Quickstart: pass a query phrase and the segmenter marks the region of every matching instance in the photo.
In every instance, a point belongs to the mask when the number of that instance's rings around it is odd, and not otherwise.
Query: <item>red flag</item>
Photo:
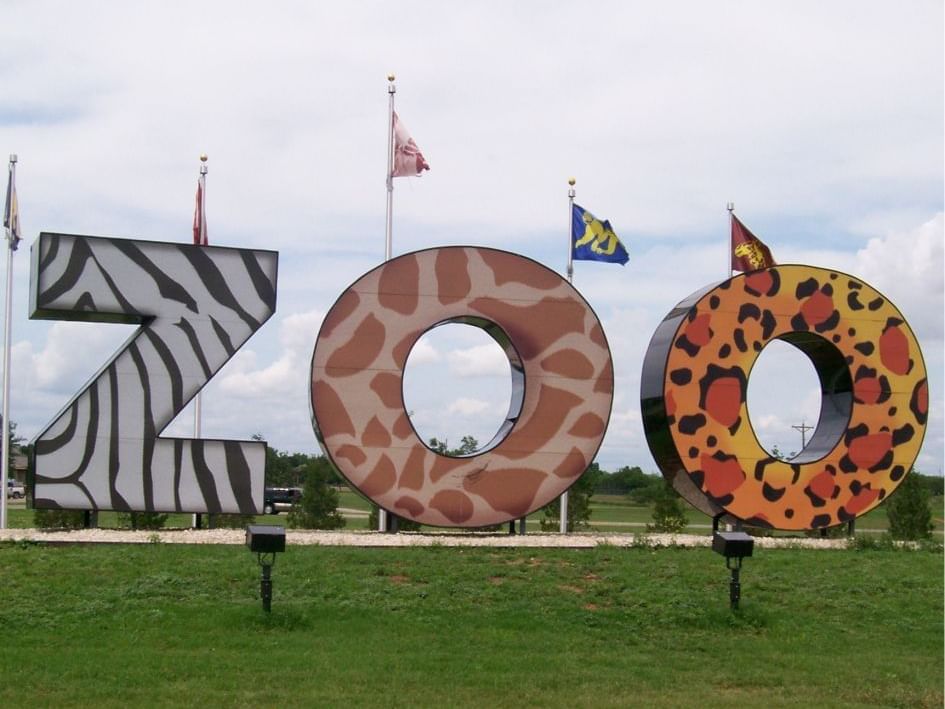
[[[763,242],[754,235],[732,213],[731,218],[731,269],[743,272],[755,271],[776,265],[769,249]]]
[[[391,176],[419,176],[423,170],[429,170],[430,168],[423,155],[395,111],[393,117],[394,151],[394,162]]]
[[[198,184],[196,196],[196,203],[193,226],[194,245],[208,246],[208,242],[207,227],[205,209],[204,190],[204,179],[202,175],[198,180]]]

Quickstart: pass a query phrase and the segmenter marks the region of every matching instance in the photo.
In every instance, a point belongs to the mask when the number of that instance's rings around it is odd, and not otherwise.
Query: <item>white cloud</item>
[[[452,414],[459,414],[463,416],[469,416],[479,414],[489,410],[491,406],[489,402],[478,399],[466,397],[461,397],[454,401],[448,406],[447,413]]]
[[[241,349],[218,375],[220,389],[224,394],[244,398],[284,400],[288,396],[294,398],[306,390],[306,381],[310,374],[310,362],[318,330],[325,314],[320,310],[290,314],[282,320],[279,326],[279,340],[281,347],[276,360],[260,368],[256,368],[257,354],[248,345]]]
[[[43,347],[31,357],[30,380],[37,388],[64,394],[72,394],[77,382],[89,379],[94,374],[114,355],[120,345],[132,332],[132,328],[96,323],[66,322],[54,322],[49,329]]]
[[[430,341],[429,338],[421,337],[414,345],[408,356],[407,367],[411,368],[419,366],[427,365],[439,362],[442,358],[439,352]]]
[[[466,349],[450,351],[447,356],[451,371],[461,377],[469,377],[510,376],[510,369],[508,357],[494,341],[485,344]]]
[[[890,297],[904,315],[919,336],[941,339],[943,334],[943,314],[945,306],[945,216],[941,211],[932,218],[914,229],[890,232],[883,236],[871,238],[865,247],[856,252],[855,273],[876,288]]]

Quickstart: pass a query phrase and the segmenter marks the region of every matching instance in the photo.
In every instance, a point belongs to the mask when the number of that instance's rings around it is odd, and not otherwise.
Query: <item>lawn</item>
[[[591,499],[590,527],[592,531],[626,533],[645,531],[645,525],[653,523],[652,506],[633,504],[626,495],[594,495]],[[372,506],[364,497],[350,489],[344,488],[339,493],[339,506],[347,520],[347,528],[352,530],[367,529],[367,516]],[[881,506],[856,520],[857,533],[881,533],[889,528],[885,507]],[[9,526],[15,528],[34,527],[32,510],[26,509],[22,501],[17,501],[9,506]],[[706,534],[712,523],[712,519],[684,503],[689,524],[685,531],[689,533]],[[943,517],[943,497],[934,497],[930,501],[935,527],[936,538],[940,539],[945,531],[945,521]],[[191,514],[170,514],[165,526],[171,528],[191,527]],[[105,528],[121,527],[117,513],[111,512],[100,512],[98,526]],[[285,525],[286,513],[277,515],[260,515],[256,517],[256,523]],[[527,518],[527,531],[539,532],[542,512],[538,510]]]
[[[598,548],[593,550],[412,548],[394,549],[291,547],[275,563],[273,611],[267,618],[258,599],[258,567],[246,548],[221,546],[0,544],[0,619],[1,707],[238,706],[678,707],[943,706],[943,568],[941,552],[761,550],[744,565],[741,611],[727,609],[727,576],[722,559],[705,549]]]

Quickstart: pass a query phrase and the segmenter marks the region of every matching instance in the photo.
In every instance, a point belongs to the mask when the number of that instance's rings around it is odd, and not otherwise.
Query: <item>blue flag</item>
[[[573,260],[588,260],[612,263],[626,264],[630,259],[627,251],[618,238],[608,220],[599,220],[595,216],[578,205],[574,203],[572,215],[574,244],[572,244]]]

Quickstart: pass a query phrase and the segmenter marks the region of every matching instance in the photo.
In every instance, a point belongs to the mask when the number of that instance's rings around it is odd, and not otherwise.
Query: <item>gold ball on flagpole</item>
[[[395,76],[392,72],[387,75],[388,81],[392,82],[395,80]]]
[[[206,162],[208,159],[208,157],[206,153],[201,153],[199,157],[200,161],[202,162]]]
[[[572,178],[569,178],[568,183],[570,186],[574,186],[576,184],[576,180],[574,177],[570,177]]]

